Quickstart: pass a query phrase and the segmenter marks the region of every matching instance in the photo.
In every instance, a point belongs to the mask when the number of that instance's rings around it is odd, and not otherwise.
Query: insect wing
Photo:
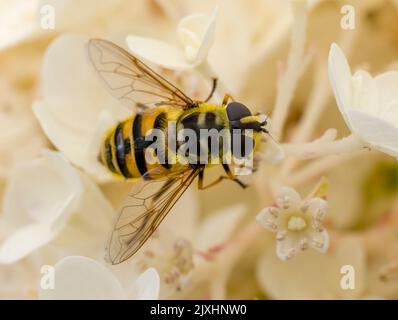
[[[134,185],[132,191],[121,208],[119,214],[117,221],[114,227],[108,249],[108,260],[113,264],[117,264],[126,260],[136,253],[140,248],[153,233],[177,201],[187,189],[199,172],[199,169],[186,169],[186,170],[177,176],[171,177],[161,180],[140,181]]]
[[[180,106],[185,107],[193,104],[193,100],[187,96],[180,90],[150,68],[137,58],[122,48],[109,41],[100,39],[91,39],[88,44],[88,51],[89,57],[96,71],[105,84],[111,94],[129,108],[139,105],[144,105],[148,107],[162,104],[163,105]]]

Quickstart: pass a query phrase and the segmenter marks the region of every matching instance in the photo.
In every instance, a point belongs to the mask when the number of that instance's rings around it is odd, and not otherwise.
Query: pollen
[[[300,231],[306,228],[307,224],[305,220],[300,216],[293,216],[289,218],[287,228],[291,231]]]

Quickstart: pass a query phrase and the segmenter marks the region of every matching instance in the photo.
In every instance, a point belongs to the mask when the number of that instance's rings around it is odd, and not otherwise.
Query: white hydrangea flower
[[[185,17],[180,21],[177,31],[181,46],[177,47],[156,39],[136,36],[127,36],[127,44],[130,50],[138,56],[145,60],[166,68],[177,70],[193,68],[198,66],[204,62],[213,43],[218,9],[216,8],[212,15],[198,14],[192,14]]]
[[[34,113],[46,135],[56,147],[75,165],[83,169],[98,181],[110,180],[112,177],[97,160],[99,145],[104,132],[117,121],[127,117],[131,111],[124,107],[108,93],[93,71],[87,59],[86,46],[88,39],[79,36],[69,35],[62,35],[52,43],[45,54],[42,73],[43,100],[36,102],[33,107]]]
[[[54,266],[55,278],[54,289],[39,289],[39,298],[45,300],[71,299],[75,300],[98,299],[104,300],[107,299],[123,299],[146,300],[154,300],[159,298],[160,282],[158,272],[153,268],[149,268],[140,275],[138,277],[126,291],[113,273],[100,263],[92,259],[81,256],[69,256],[62,259]]]
[[[332,43],[329,54],[329,77],[339,109],[347,125],[356,136],[372,147],[395,157],[398,155],[398,71],[389,71],[373,77],[367,72],[363,70],[359,70],[352,75],[350,67],[344,54],[337,44]]]
[[[276,234],[276,254],[282,260],[287,260],[296,256],[300,251],[311,247],[323,253],[327,251],[329,244],[329,238],[327,230],[322,227],[322,221],[326,213],[327,202],[323,199],[318,197],[312,197],[307,200],[302,200],[299,194],[293,189],[289,187],[282,187],[277,191],[276,198],[276,206],[268,207],[264,208],[257,216],[257,221],[266,229]]]
[[[101,236],[110,226],[114,212],[111,205],[103,196],[100,190],[85,176],[73,168],[63,155],[57,152],[44,151],[41,157],[19,165],[11,175],[6,188],[3,203],[3,213],[1,221],[1,236],[3,240],[0,246],[0,263],[6,264],[13,263],[21,259],[52,241],[58,239],[66,242],[72,239],[80,250],[84,251],[89,242],[73,233],[73,229],[69,229],[62,240],[62,233],[70,223],[71,219],[78,213],[82,213],[76,221],[80,228],[84,228],[85,224],[95,220],[95,228],[89,228],[91,232],[95,229],[100,233],[94,237],[103,252],[103,244]],[[89,231],[81,233],[85,236],[92,235]],[[98,252],[91,251],[94,256]]]

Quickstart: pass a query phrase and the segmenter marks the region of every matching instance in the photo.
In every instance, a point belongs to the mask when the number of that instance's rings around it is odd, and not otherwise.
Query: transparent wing
[[[105,84],[111,94],[125,105],[130,108],[138,104],[144,105],[148,107],[161,104],[173,105],[186,107],[193,104],[193,100],[187,96],[180,90],[150,68],[137,58],[122,48],[109,41],[100,39],[90,39],[88,45],[88,52],[90,60],[98,74]]]
[[[153,233],[167,214],[199,173],[199,169],[195,169],[189,168],[174,176],[159,180],[142,181],[134,184],[132,191],[121,208],[120,212],[112,233],[108,249],[108,260],[113,264],[117,264],[122,262],[134,255]]]

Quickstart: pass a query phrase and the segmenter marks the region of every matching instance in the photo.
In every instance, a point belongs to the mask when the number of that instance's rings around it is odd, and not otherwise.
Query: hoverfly
[[[145,139],[146,134],[154,128],[166,131],[169,122],[175,121],[178,127],[189,128],[199,133],[200,129],[250,129],[254,132],[252,137],[254,148],[249,152],[253,152],[258,148],[261,132],[266,132],[266,121],[261,121],[257,115],[252,115],[249,109],[241,103],[228,100],[234,100],[227,94],[220,105],[208,103],[215,89],[218,80],[214,79],[211,93],[205,101],[195,101],[130,53],[109,41],[98,39],[91,39],[88,44],[89,58],[97,73],[113,96],[129,107],[139,110],[107,132],[102,142],[98,158],[101,163],[114,174],[127,179],[141,180],[133,184],[133,190],[121,208],[111,236],[107,254],[111,264],[118,264],[133,256],[153,233],[184,192],[198,176],[198,189],[205,189],[225,179],[233,180],[241,186],[246,187],[234,174],[228,164],[221,163],[226,174],[204,187],[204,170],[210,165],[200,163],[148,163],[144,153],[149,144]],[[234,136],[230,139],[247,139],[241,132],[238,137]],[[165,153],[172,153],[166,142]]]

